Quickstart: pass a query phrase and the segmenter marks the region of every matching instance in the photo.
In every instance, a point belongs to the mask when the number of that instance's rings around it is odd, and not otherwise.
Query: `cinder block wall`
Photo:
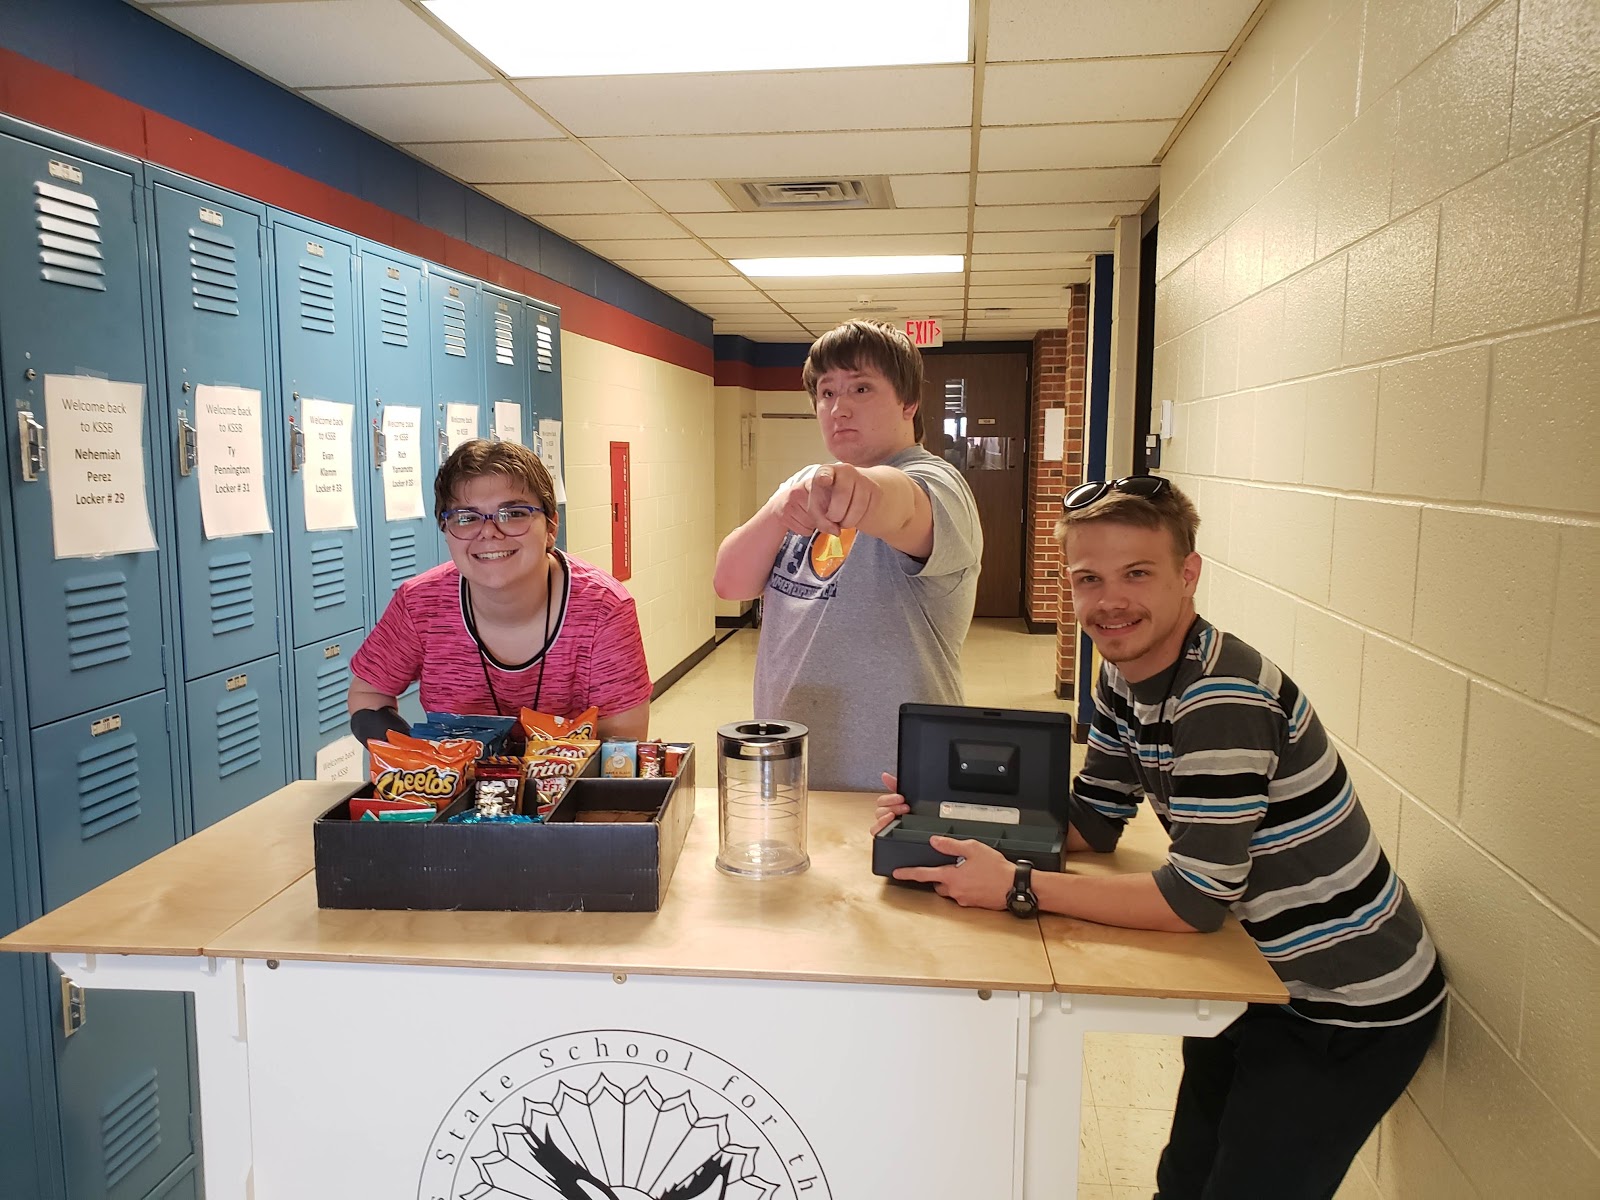
[[[1259,645],[1305,687],[1347,759],[1382,841],[1426,913],[1453,979],[1446,1035],[1362,1158],[1352,1193],[1409,1199],[1600,1195],[1600,788],[1600,465],[1600,167],[1594,142],[1600,99],[1600,26],[1592,0],[1276,0],[1163,163],[1154,399],[1176,401],[1177,431],[1166,461],[1204,513],[1202,611]]]

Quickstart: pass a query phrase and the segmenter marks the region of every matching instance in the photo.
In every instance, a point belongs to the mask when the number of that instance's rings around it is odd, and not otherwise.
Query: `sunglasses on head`
[[[1082,484],[1068,492],[1062,499],[1063,510],[1069,511],[1085,508],[1099,501],[1113,490],[1153,500],[1170,487],[1167,478],[1150,475],[1120,478],[1112,481],[1093,481]]]

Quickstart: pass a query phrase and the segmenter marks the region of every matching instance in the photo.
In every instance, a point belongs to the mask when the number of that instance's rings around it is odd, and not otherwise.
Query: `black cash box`
[[[1049,797],[1065,797],[1070,786],[1072,725],[1067,713],[903,703],[900,709],[897,763],[898,787],[913,811],[890,823],[873,838],[873,873],[887,877],[900,867],[948,865],[956,860],[929,845],[931,835],[980,840],[1012,860],[1027,859],[1042,869],[1059,870],[1065,834],[1049,810]]]
[[[431,823],[351,821],[348,796],[321,815],[313,825],[314,859],[319,908],[489,911],[653,911],[661,908],[696,807],[693,746],[686,750],[676,777],[609,778],[598,775],[599,754],[593,755],[543,822],[529,825],[450,825],[445,819],[471,807],[470,787]],[[371,783],[352,790],[352,795],[371,794]]]

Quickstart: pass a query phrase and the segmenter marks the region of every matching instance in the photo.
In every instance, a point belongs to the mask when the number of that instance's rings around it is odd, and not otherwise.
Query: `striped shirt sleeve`
[[[1177,914],[1200,931],[1214,930],[1222,924],[1231,904],[1244,895],[1251,869],[1251,840],[1267,811],[1269,783],[1277,768],[1278,750],[1285,735],[1285,716],[1273,695],[1253,680],[1209,676],[1184,690],[1173,711],[1169,809],[1171,844],[1168,862],[1154,874],[1159,889]]]
[[[1127,823],[1135,814],[1143,794],[1143,786],[1132,761],[1116,715],[1106,674],[1103,668],[1093,693],[1095,712],[1088,734],[1086,759],[1083,768],[1074,779],[1065,818],[1097,852],[1113,851]]]

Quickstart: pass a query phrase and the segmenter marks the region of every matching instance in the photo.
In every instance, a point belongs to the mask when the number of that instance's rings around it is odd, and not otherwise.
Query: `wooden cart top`
[[[892,885],[869,873],[871,800],[863,794],[811,793],[809,828],[810,871],[755,883],[716,871],[716,790],[697,789],[697,812],[661,911],[651,913],[518,913],[319,910],[312,860],[311,820],[349,791],[347,783],[291,785],[1,940],[6,950],[288,959],[776,979],[1283,1002],[1284,988],[1235,921],[1209,936],[1121,930],[1055,917],[1024,923],[1005,913],[961,909],[927,891]],[[1075,856],[1069,869],[1087,872],[1146,869],[1159,863],[1161,830],[1130,828],[1127,846],[1111,856]]]

